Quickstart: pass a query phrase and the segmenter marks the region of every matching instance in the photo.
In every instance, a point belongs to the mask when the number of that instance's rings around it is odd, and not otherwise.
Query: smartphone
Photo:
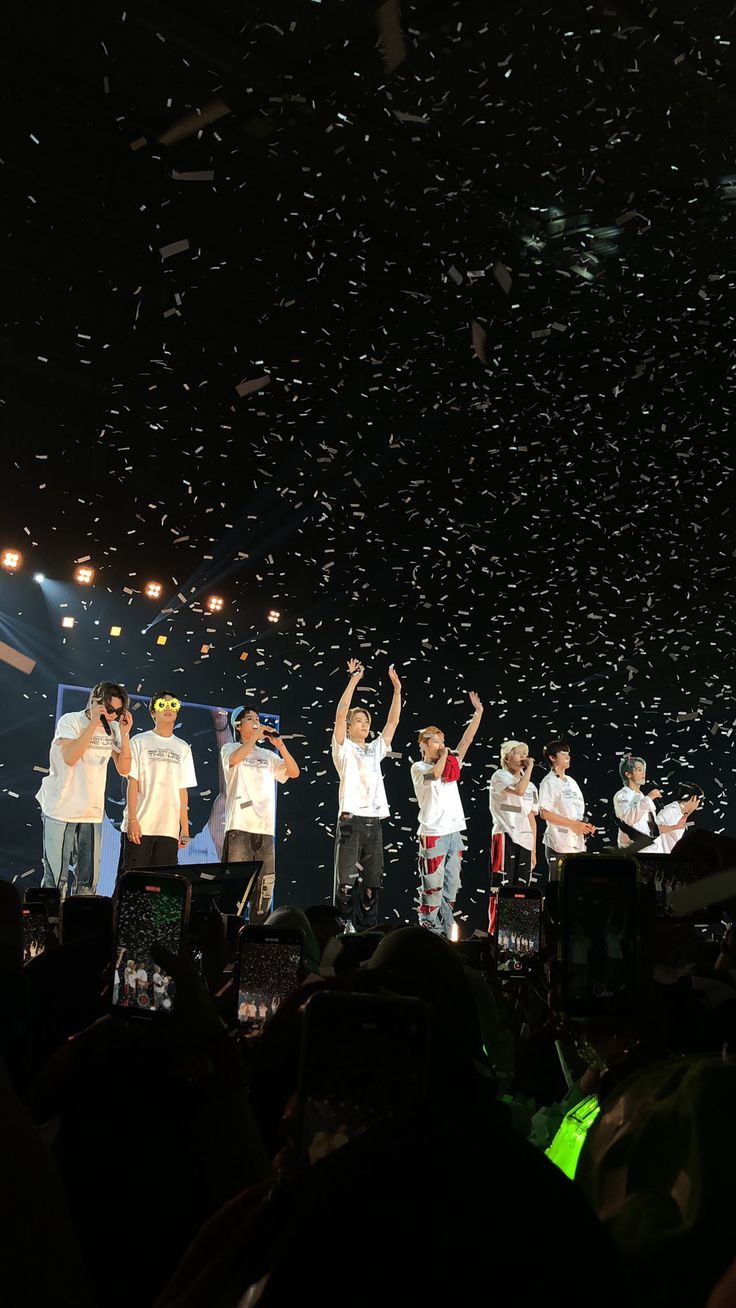
[[[451,942],[453,950],[463,966],[471,968],[481,973],[490,984],[494,980],[496,972],[496,949],[495,938],[486,935],[482,937],[472,937],[466,940]]]
[[[305,1164],[315,1162],[374,1127],[409,1114],[421,1114],[426,1097],[430,1023],[428,1006],[418,999],[332,991],[312,994],[304,1008],[296,1123],[300,1158]]]
[[[22,905],[23,947],[23,960],[24,964],[41,955],[45,950],[48,925],[46,908],[43,903],[32,903]]]
[[[62,902],[60,920],[60,940],[63,945],[67,945],[83,938],[109,936],[113,926],[113,901],[107,896],[69,896]]]
[[[264,926],[245,926],[240,933],[236,970],[236,984],[237,1018],[240,1030],[249,1037],[259,1034],[268,1018],[276,1012],[283,999],[295,990],[300,983],[304,946],[303,931]]]
[[[174,979],[152,958],[152,945],[159,944],[178,956],[185,938],[190,906],[191,887],[185,876],[158,874],[151,870],[125,873],[119,880],[117,891],[117,925],[114,952],[114,975],[111,1011],[121,1016],[151,1018],[172,1013],[176,1000]]]
[[[542,897],[540,889],[535,886],[503,885],[498,889],[494,933],[496,943],[498,975],[502,978],[522,974],[538,959],[541,945]]]
[[[567,856],[562,867],[560,886],[560,927],[558,943],[559,980],[559,1007],[573,1017],[633,1016],[640,1006],[643,988],[641,933],[640,872],[638,858],[580,854]]]
[[[29,888],[25,893],[24,904],[38,903],[43,904],[46,909],[48,921],[52,921],[59,918],[61,898],[59,887],[43,887]]]

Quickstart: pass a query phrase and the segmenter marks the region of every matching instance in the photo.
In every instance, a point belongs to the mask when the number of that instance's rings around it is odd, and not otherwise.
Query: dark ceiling
[[[634,637],[661,650],[661,624],[688,631],[720,613],[726,632],[734,579],[731,434],[736,214],[736,32],[731,5],[670,3],[442,4],[295,3],[77,3],[70,7],[29,1],[10,12],[2,67],[7,109],[0,175],[4,182],[2,380],[7,544],[30,545],[35,566],[67,575],[75,558],[89,554],[111,591],[162,575],[173,607],[215,585],[247,629],[276,601],[289,621],[329,619],[357,601],[367,627],[381,637],[387,601],[406,616],[441,607],[440,643],[492,632],[499,651],[517,648],[519,595],[526,595],[530,629],[564,631],[580,662],[596,632],[615,642]]]

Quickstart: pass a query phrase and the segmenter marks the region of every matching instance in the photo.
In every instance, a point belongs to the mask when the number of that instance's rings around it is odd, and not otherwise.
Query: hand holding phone
[[[117,926],[113,958],[114,978],[112,997],[112,1012],[119,1016],[151,1018],[166,1016],[173,1011],[176,1001],[176,982],[169,969],[155,959],[154,949],[161,946],[175,956],[180,954],[185,937],[190,905],[190,885],[184,876],[159,874],[152,870],[125,873],[120,880],[117,892]]]
[[[429,1044],[429,1007],[417,999],[328,991],[312,995],[306,1003],[303,1016],[301,1061],[296,1114],[299,1153],[303,1162],[313,1163],[372,1128],[409,1114],[420,1114],[426,1097]]]
[[[572,1016],[591,1018],[606,1016],[634,1016],[640,1008],[643,986],[641,935],[640,872],[638,861],[630,856],[618,858],[599,855],[578,854],[565,857],[561,873],[559,899],[560,934],[558,944],[559,988],[555,998],[557,1006]]]
[[[235,985],[238,1024],[244,1035],[253,1036],[260,1033],[267,1019],[275,1013],[283,1000],[300,985],[304,945],[304,937],[302,931],[268,926],[245,926],[241,932],[236,966]]]
[[[536,886],[502,885],[497,894],[495,919],[493,933],[496,941],[498,972],[500,978],[525,974],[538,959],[541,947],[542,899],[540,890]]]
[[[24,964],[39,956],[45,951],[48,922],[46,907],[43,903],[27,902],[21,907],[23,935],[23,960]]]

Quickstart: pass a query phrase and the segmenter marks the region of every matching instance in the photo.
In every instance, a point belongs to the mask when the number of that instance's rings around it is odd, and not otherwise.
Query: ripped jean
[[[449,939],[454,921],[453,911],[456,899],[461,886],[461,867],[466,841],[462,831],[444,835],[419,837],[419,864],[420,880],[419,925]]]
[[[231,828],[225,835],[222,857],[222,864],[248,862],[262,862],[249,899],[249,924],[254,925],[264,925],[272,910],[272,904],[275,881],[275,841],[273,835],[247,832]]]

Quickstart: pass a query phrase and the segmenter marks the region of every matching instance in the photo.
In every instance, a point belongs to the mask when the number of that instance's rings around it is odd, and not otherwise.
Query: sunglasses
[[[169,709],[178,712],[181,707],[181,703],[177,698],[160,698],[155,701],[152,706],[157,713]]]

